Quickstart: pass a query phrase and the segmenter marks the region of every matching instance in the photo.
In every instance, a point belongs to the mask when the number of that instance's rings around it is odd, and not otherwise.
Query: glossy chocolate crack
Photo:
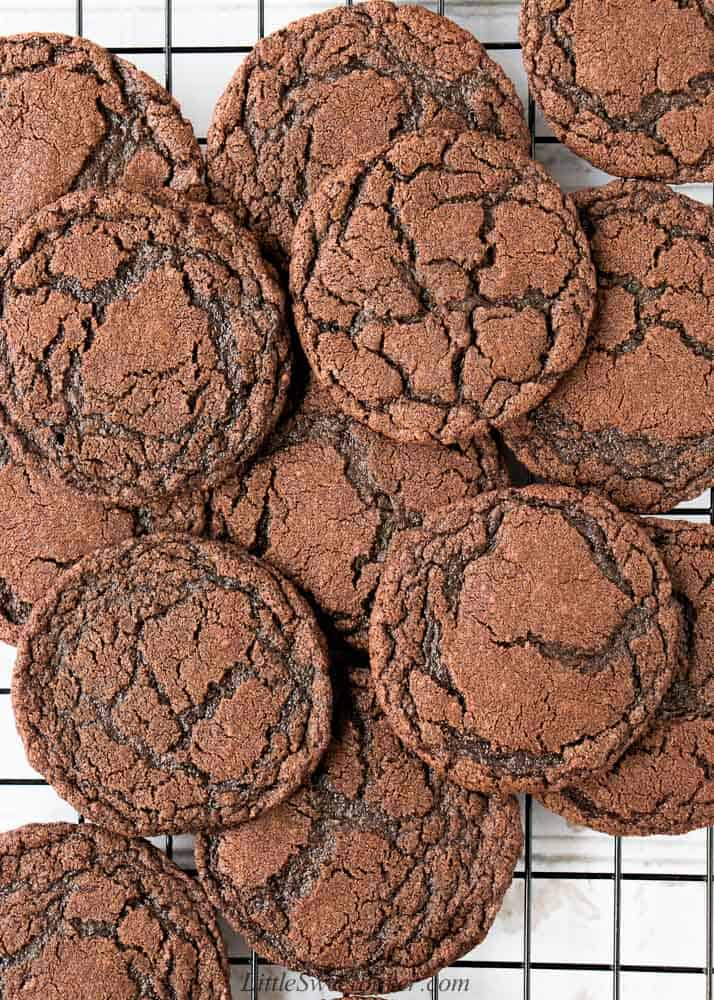
[[[284,321],[283,296],[271,268],[262,261],[253,238],[222,211],[164,196],[160,199],[117,191],[106,195],[91,193],[71,195],[37,215],[20,233],[0,265],[0,376],[9,426],[23,451],[33,453],[46,474],[56,468],[69,486],[83,493],[137,505],[164,494],[206,487],[226,477],[234,466],[251,458],[276,421],[284,403],[290,372],[290,348]]]
[[[36,609],[23,635],[13,679],[13,700],[17,722],[30,762],[81,813],[118,831],[146,835],[214,828],[244,821],[286,798],[315,767],[328,741],[331,698],[323,638],[306,603],[275,570],[230,546],[193,540],[187,536],[158,535],[94,553],[63,575]]]
[[[661,511],[697,495],[714,483],[714,411],[710,403],[714,378],[714,340],[711,334],[714,312],[714,213],[708,208],[655,183],[631,181],[583,191],[575,197],[583,226],[591,241],[598,278],[598,308],[584,357],[544,402],[527,416],[505,429],[506,443],[530,470],[544,479],[597,488],[611,497],[621,507],[642,511]]]
[[[544,797],[545,806],[574,822],[615,835],[682,834],[714,823],[714,558],[714,529],[708,526],[657,520],[643,523],[661,555],[670,574],[675,595],[681,607],[682,626],[677,675],[648,732],[628,750],[612,768],[588,780]]]
[[[97,1000],[98,996],[121,1000],[153,1000],[158,997],[170,997],[174,1000],[230,1000],[227,959],[215,917],[202,889],[155,848],[139,840],[129,840],[88,824],[31,824],[0,836],[0,995],[15,1000],[40,1000],[44,997],[71,997],[77,1000]]]
[[[617,176],[650,178],[676,183],[714,180],[714,14],[705,0],[525,0],[521,10],[521,39],[524,62],[533,93],[558,138],[578,154],[601,169]]]
[[[56,581],[60,573],[94,550],[113,545],[127,539],[161,531],[169,531],[203,535],[210,520],[208,495],[199,493],[181,495],[143,507],[113,506],[68,490],[61,482],[44,477],[30,456],[24,460],[13,460],[4,437],[0,433],[0,454],[7,454],[7,459],[0,467],[0,508],[3,512],[3,529],[0,535],[0,640],[16,645],[22,627],[27,623],[33,606]]]
[[[401,139],[395,146],[343,167],[314,196],[298,222],[293,243],[291,286],[296,326],[312,368],[344,411],[382,434],[404,441],[466,441],[535,407],[582,354],[594,304],[595,282],[588,245],[572,205],[544,171],[511,145],[473,133],[433,132]]]
[[[419,7],[399,7],[387,2],[372,2],[353,7],[337,8],[302,19],[260,41],[242,63],[216,107],[208,138],[208,161],[212,193],[219,202],[233,205],[275,259],[287,268],[294,225],[308,198],[327,174],[354,156],[363,156],[406,133],[431,127],[480,130],[508,140],[527,153],[530,143],[522,107],[511,82],[474,37],[449,20]]]
[[[323,762],[307,786],[278,808],[237,829],[197,839],[197,867],[209,897],[256,951],[269,961],[316,976],[333,989],[360,992],[398,990],[452,963],[482,940],[491,925],[510,881],[522,843],[517,801],[505,796],[488,797],[450,785],[400,745],[377,704],[368,671],[357,661],[339,664],[338,697],[331,744]]]
[[[493,440],[485,437],[465,448],[435,445],[397,445],[339,412],[328,392],[312,379],[297,409],[268,441],[259,460],[243,476],[219,487],[212,495],[212,536],[231,541],[270,561],[315,601],[329,623],[354,646],[366,648],[370,613],[382,563],[390,540],[396,531],[419,524],[424,513],[507,483]]]
[[[398,735],[418,754],[466,788],[542,791],[612,764],[641,733],[669,687],[676,656],[678,624],[667,573],[653,545],[631,520],[598,497],[556,487],[532,487],[523,491],[499,491],[426,517],[421,528],[397,535],[386,557],[371,622],[370,654],[378,697]]]
[[[0,251],[6,248],[20,225],[37,210],[69,192],[89,188],[107,189],[118,185],[139,190],[169,188],[192,197],[204,197],[202,157],[190,123],[182,117],[177,103],[153,80],[137,68],[86,40],[58,34],[27,34],[0,39]]]

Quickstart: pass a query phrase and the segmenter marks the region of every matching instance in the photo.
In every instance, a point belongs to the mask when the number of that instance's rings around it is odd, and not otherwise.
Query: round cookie
[[[651,178],[676,183],[714,180],[714,18],[710,5],[697,0],[525,0],[521,7],[520,33],[524,62],[531,90],[557,137],[575,152],[599,168],[617,176]]]
[[[658,553],[635,522],[598,496],[556,487],[532,487],[491,493],[425,518],[422,527],[397,535],[389,549],[376,596],[369,637],[370,658],[378,697],[396,733],[417,754],[465,788],[542,793],[612,764],[644,730],[669,687],[677,655],[678,625],[669,579]]]
[[[450,785],[402,747],[379,709],[367,669],[349,661],[340,665],[340,685],[331,743],[323,762],[308,784],[286,802],[249,824],[213,835],[199,835],[196,844],[196,865],[207,894],[236,930],[269,962],[312,975],[334,990],[360,993],[397,991],[456,961],[484,938],[501,904],[523,844],[517,800],[499,795],[489,797]]]
[[[325,388],[313,379],[296,411],[269,440],[259,460],[241,477],[219,487],[212,495],[212,535],[235,543],[268,560],[313,598],[334,628],[352,645],[366,649],[370,613],[381,566],[391,535],[402,528],[418,524],[424,513],[508,483],[492,439],[483,438],[463,449],[435,444],[399,446],[341,413]]]
[[[595,282],[588,245],[571,202],[542,169],[512,145],[477,133],[432,132],[405,137],[391,147],[344,165],[323,184],[300,216],[294,235],[290,280],[296,326],[311,366],[344,411],[379,432],[401,441],[464,442],[525,412],[540,403],[582,354],[594,304]]]
[[[544,797],[546,807],[574,822],[614,835],[680,834],[714,824],[714,785],[711,778],[714,761],[714,527],[659,520],[647,522],[645,526],[663,558],[671,576],[674,593],[683,607],[683,627],[677,676],[648,732],[626,752],[612,769]]]
[[[160,85],[135,67],[85,39],[58,34],[25,34],[0,38],[0,252],[6,248],[20,224],[41,207],[72,191],[90,188],[106,189],[117,186],[143,190],[167,187],[190,196],[204,197],[202,157],[190,123],[182,117],[177,103]]]
[[[581,220],[591,242],[598,278],[598,308],[586,350],[579,364],[529,416],[504,429],[506,442],[533,473],[548,480],[598,489],[624,508],[642,511],[664,511],[714,484],[714,409],[712,405],[712,381],[714,377],[714,211],[659,184],[632,180],[581,192],[575,197]]]
[[[202,535],[208,526],[208,498],[200,493],[181,495],[153,503],[146,507],[111,506],[69,490],[62,483],[42,475],[31,458],[24,461],[14,460],[6,441],[0,433],[0,509],[3,515],[3,525],[0,534],[0,640],[16,645],[22,628],[28,620],[33,606],[57,580],[59,574],[91,551],[113,545],[126,539],[158,531],[174,531]]]
[[[217,828],[243,822],[288,797],[316,766],[330,738],[331,688],[323,639],[306,601],[273,568],[230,546],[179,535],[155,535],[93,553],[64,574],[36,607],[22,636],[12,683],[13,707],[29,762],[84,816],[121,832],[147,836]]]
[[[208,134],[207,157],[211,193],[218,202],[232,205],[274,259],[287,268],[294,225],[308,198],[327,174],[352,157],[363,156],[404,134],[431,127],[478,130],[499,136],[527,152],[531,143],[521,103],[510,80],[471,34],[447,19],[422,8],[376,1],[348,7],[337,7],[300,20],[258,42],[240,66],[217,105]]]
[[[15,1000],[68,1000],[134,1000],[138,997],[170,997],[174,1000],[230,1000],[227,957],[214,914],[200,887],[153,846],[139,840],[131,840],[88,824],[49,823],[29,825],[0,835],[0,893],[4,902],[0,916],[0,995]]]
[[[9,428],[24,451],[34,453],[45,474],[55,468],[70,487],[87,494],[135,505],[166,494],[207,486],[226,478],[235,465],[252,457],[277,419],[283,406],[290,373],[290,349],[284,314],[284,298],[271,267],[262,260],[253,237],[223,211],[167,195],[152,197],[119,190],[104,194],[93,192],[72,194],[36,214],[21,230],[0,262],[0,286],[4,307],[0,323],[0,390]]]

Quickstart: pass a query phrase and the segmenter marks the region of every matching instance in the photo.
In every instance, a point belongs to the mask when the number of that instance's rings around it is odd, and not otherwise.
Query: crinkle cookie
[[[50,823],[29,825],[0,835],[0,995],[11,1000],[135,1000],[139,997],[170,997],[174,1000],[230,1000],[227,957],[213,911],[199,886],[155,848],[141,840],[131,840],[89,824]]]
[[[425,978],[461,957],[484,938],[498,912],[523,844],[516,799],[468,792],[449,783],[402,747],[378,706],[367,669],[354,662],[337,662],[338,697],[332,742],[323,762],[308,784],[290,799],[253,822],[232,830],[197,837],[196,858],[200,878],[211,900],[257,952],[270,962],[313,975],[335,990],[360,993],[395,991]]]
[[[205,196],[202,157],[190,123],[182,117],[178,104],[162,87],[136,67],[87,40],[60,34],[36,33],[0,38],[0,252],[6,248],[21,223],[37,210],[69,192],[89,188],[108,189],[119,185],[137,190],[168,188],[195,197]]]
[[[91,551],[116,544],[126,539],[159,531],[171,531],[202,535],[208,528],[208,497],[201,493],[182,494],[141,507],[106,504],[96,498],[72,492],[55,478],[49,478],[42,474],[30,456],[20,461],[14,456],[0,433],[0,509],[2,513],[2,530],[0,534],[0,640],[16,645],[22,628],[29,618],[34,603],[42,598],[61,573]]]
[[[654,182],[622,181],[578,193],[575,199],[584,228],[591,241],[598,278],[598,309],[583,358],[539,407],[504,430],[506,442],[529,469],[543,479],[600,490],[621,507],[638,511],[665,511],[683,500],[695,497],[714,483],[714,216],[713,210]]]
[[[383,568],[370,627],[370,659],[378,698],[397,735],[428,764],[442,769],[449,779],[470,789],[541,792],[567,785],[613,764],[645,730],[668,689],[676,663],[679,626],[667,571],[655,547],[634,520],[597,495],[546,486],[493,492],[426,517],[422,526],[394,537]]]
[[[544,796],[545,806],[572,822],[615,835],[680,834],[714,824],[714,784],[711,777],[714,766],[714,527],[660,520],[645,522],[647,530],[661,554],[670,573],[675,595],[681,604],[683,631],[677,675],[649,731],[610,769],[585,781]]]
[[[324,639],[306,602],[275,569],[231,546],[184,536],[157,534],[92,553],[62,575],[35,609],[22,635],[12,682],[13,708],[29,762],[83,815],[120,832],[145,836],[218,828],[246,821],[288,797],[316,767],[330,739],[331,689]]]
[[[0,394],[8,431],[23,451],[32,454],[47,476],[55,469],[73,490],[118,502],[138,505],[162,495],[211,486],[254,455],[282,411],[290,375],[290,348],[284,313],[284,298],[272,268],[263,261],[254,238],[226,212],[166,194],[152,197],[117,189],[109,193],[83,192],[69,195],[36,214],[18,233],[0,262]]]
[[[527,152],[531,144],[520,101],[510,80],[472,35],[448,19],[418,6],[392,4],[378,1],[338,7],[304,18],[260,41],[242,63],[216,107],[208,135],[207,160],[212,194],[219,202],[231,205],[276,260],[287,267],[294,224],[306,200],[328,173],[353,156],[362,156],[404,134],[431,127],[470,128],[498,136]]]
[[[523,57],[532,92],[558,138],[578,154],[603,170],[617,176],[650,178],[675,183],[714,180],[714,12],[708,0],[525,0],[521,7],[521,37]]]
[[[312,379],[296,410],[269,439],[261,455],[247,472],[216,489],[211,496],[212,535],[235,543],[268,560],[313,598],[330,623],[351,645],[366,649],[370,613],[381,567],[390,538],[397,530],[418,524],[424,513],[508,483],[493,440],[487,436],[464,447],[433,444],[398,445],[340,412],[327,391]]]
[[[345,412],[375,430],[400,441],[465,442],[536,407],[581,356],[594,307],[595,279],[589,248],[572,203],[543,170],[512,144],[472,132],[431,132],[403,137],[394,145],[343,165],[316,191],[301,215],[294,234],[290,281],[296,327],[313,371]]]

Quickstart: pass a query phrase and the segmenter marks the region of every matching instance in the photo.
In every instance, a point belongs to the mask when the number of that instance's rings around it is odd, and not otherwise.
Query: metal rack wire
[[[522,1000],[532,1000],[532,972],[541,970],[563,972],[590,972],[611,974],[612,1000],[621,1000],[623,974],[632,973],[655,975],[686,974],[700,981],[706,1000],[714,1000],[714,829],[706,832],[706,874],[623,872],[621,838],[612,838],[612,872],[539,870],[533,866],[533,813],[531,800],[527,796],[524,809],[525,849],[523,866],[514,877],[523,883],[523,943],[521,959],[516,961],[461,960],[452,967],[458,969],[504,969],[522,972]],[[634,965],[621,962],[622,912],[622,887],[626,882],[687,882],[704,883],[706,896],[706,950],[704,965]],[[533,888],[535,882],[547,879],[607,881],[613,883],[612,933],[612,954],[610,963],[556,962],[541,962],[532,960]],[[135,46],[112,50],[130,58],[136,55],[163,55],[164,84],[171,93],[173,80],[172,65],[174,55],[246,54],[251,46],[173,46],[173,0],[163,0],[163,44],[159,46]],[[261,959],[252,951],[249,956],[231,957],[231,964],[246,968],[250,987],[250,1000],[259,1000]],[[528,119],[534,156],[538,146],[558,142],[553,136],[536,137],[536,117],[533,97],[528,98]],[[714,526],[714,490],[708,506],[687,508],[687,515],[706,516]],[[46,785],[42,779],[1,778],[0,787]],[[265,33],[266,0],[256,0],[257,35],[261,39]],[[521,48],[516,40],[503,40],[484,44],[490,51],[517,51]],[[75,0],[75,32],[82,35],[84,17],[83,0]],[[440,1000],[440,978],[437,974],[429,985],[432,1000]],[[164,846],[168,857],[174,858],[174,839],[167,835]],[[449,15],[448,0],[438,0],[438,13]],[[0,688],[0,695],[9,696],[8,688]],[[353,0],[344,0],[350,7]]]

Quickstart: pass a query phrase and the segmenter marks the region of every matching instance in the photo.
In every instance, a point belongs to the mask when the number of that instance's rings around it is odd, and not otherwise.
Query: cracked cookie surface
[[[417,525],[424,513],[508,483],[492,439],[485,437],[464,448],[438,445],[398,445],[340,412],[327,390],[313,379],[296,409],[269,440],[260,457],[245,475],[220,487],[212,493],[212,535],[235,543],[272,563],[295,582],[325,612],[331,625],[352,645],[366,649],[369,617],[382,563],[391,536],[403,527]]]
[[[660,512],[698,494],[714,483],[714,322],[714,211],[655,182],[617,181],[607,186],[579,192],[575,199],[585,229],[591,241],[598,279],[598,307],[583,358],[546,400],[526,417],[504,429],[505,440],[520,460],[537,476],[569,484],[597,488],[625,509]]]
[[[167,187],[196,198],[205,195],[201,154],[190,123],[182,117],[177,103],[155,81],[130,64],[85,39],[58,34],[27,34],[0,38],[0,252],[8,245],[19,226],[35,211],[71,191],[88,188],[106,189],[116,186],[143,190]]]
[[[611,765],[644,730],[670,685],[677,652],[678,623],[668,575],[657,551],[635,522],[599,496],[556,487],[531,487],[524,490],[497,491],[425,518],[423,526],[396,536],[385,560],[370,626],[369,649],[378,698],[396,732],[412,750],[464,787],[538,792]]]
[[[30,762],[82,815],[124,833],[148,835],[221,827],[244,821],[288,797],[318,763],[330,737],[331,690],[324,641],[306,602],[276,570],[231,546],[179,536],[155,535],[92,554],[66,573],[37,606],[22,636],[11,689],[17,724]]]
[[[180,495],[142,507],[113,506],[69,490],[59,481],[44,476],[30,457],[20,460],[14,459],[6,442],[0,433],[0,509],[3,513],[3,528],[0,534],[0,640],[16,645],[21,630],[29,618],[33,606],[56,581],[60,573],[94,550],[113,545],[130,538],[160,531],[169,531],[203,535],[208,526],[207,498],[199,493]]]
[[[616,835],[682,834],[714,823],[714,784],[711,777],[714,764],[714,527],[659,520],[645,522],[645,528],[660,552],[671,576],[674,593],[681,603],[683,624],[678,669],[672,686],[661,705],[652,728],[609,771],[542,799],[547,807],[570,821]]]
[[[39,212],[23,227],[0,262],[0,290],[4,307],[0,323],[0,387],[8,428],[23,451],[33,453],[45,471],[56,469],[69,486],[81,492],[131,503],[214,484],[227,476],[234,466],[251,458],[280,415],[290,376],[290,347],[284,319],[284,298],[271,267],[262,260],[254,238],[223,211],[167,195],[159,197],[116,191],[72,194]]]
[[[470,128],[494,134],[528,151],[530,139],[519,98],[510,80],[472,35],[451,21],[420,7],[373,2],[339,7],[297,21],[262,40],[244,60],[217,105],[208,135],[207,159],[212,196],[220,202],[231,205],[258,236],[272,257],[287,267],[294,224],[309,195],[330,172],[352,157],[365,155],[407,133],[431,127]]]
[[[127,839],[89,824],[50,823],[29,825],[0,835],[0,995],[13,1000],[65,1000],[150,1000],[166,996],[177,1000],[230,1000],[227,959],[215,916],[201,888],[155,848],[143,841]]]
[[[599,168],[617,176],[650,178],[675,183],[714,180],[714,11],[708,0],[523,0],[520,31],[524,63],[532,91],[557,137],[578,154]]]
[[[199,874],[211,900],[258,953],[272,962],[313,975],[337,991],[390,992],[425,978],[456,960],[484,938],[500,906],[522,846],[519,810],[514,798],[468,792],[446,782],[400,745],[377,704],[368,669],[354,659],[338,665],[339,676],[332,742],[318,771],[292,798],[253,822],[229,831],[197,837],[196,857]]]
[[[294,234],[290,281],[296,326],[312,368],[345,412],[381,433],[401,441],[464,442],[537,406],[581,356],[594,305],[595,283],[589,249],[571,202],[540,167],[511,145],[478,133],[433,132],[405,137],[390,148],[344,165],[324,183],[303,211]]]

